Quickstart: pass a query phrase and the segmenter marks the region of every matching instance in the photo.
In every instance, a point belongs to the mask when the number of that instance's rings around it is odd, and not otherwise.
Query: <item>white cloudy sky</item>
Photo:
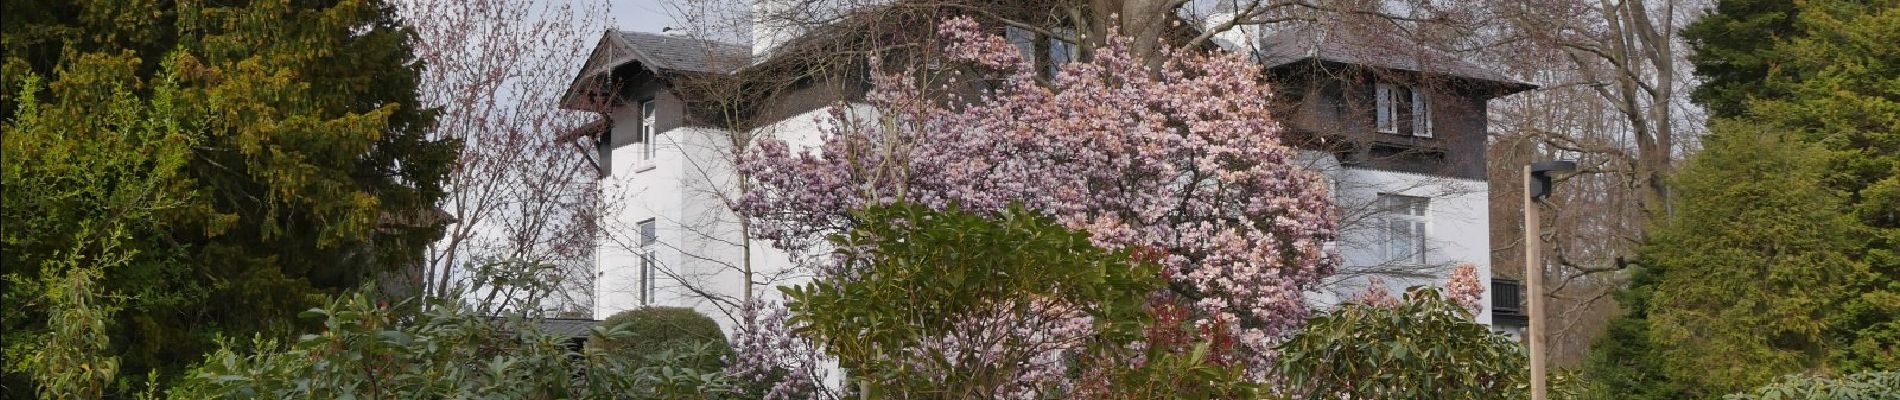
[[[610,4],[610,11],[617,29],[628,31],[651,32],[660,32],[662,28],[675,24],[674,17],[669,14],[666,2],[679,0],[612,0]]]

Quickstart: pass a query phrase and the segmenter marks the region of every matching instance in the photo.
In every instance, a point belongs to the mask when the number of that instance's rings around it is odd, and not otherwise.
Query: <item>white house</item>
[[[732,196],[732,132],[711,128],[740,113],[754,123],[747,134],[771,134],[797,145],[814,145],[828,105],[862,92],[862,71],[809,71],[799,59],[812,53],[782,30],[760,29],[751,48],[678,36],[607,31],[564,101],[567,108],[601,112],[609,117],[597,136],[607,221],[597,257],[596,319],[646,304],[696,307],[716,318],[735,311],[750,268],[757,293],[773,293],[766,285],[799,280],[789,258],[763,242],[747,241],[726,202]],[[1307,296],[1317,308],[1361,290],[1367,277],[1379,276],[1395,290],[1417,284],[1440,284],[1452,264],[1475,263],[1482,279],[1490,279],[1489,194],[1485,175],[1486,101],[1534,87],[1438,53],[1316,27],[1242,30],[1222,34],[1217,42],[1228,50],[1253,53],[1268,70],[1284,108],[1277,110],[1292,142],[1303,149],[1306,161],[1331,179],[1343,221],[1339,249],[1347,263],[1333,283]],[[1064,45],[1011,29],[1009,36],[1034,54],[1052,54],[1059,63]],[[683,93],[721,89],[750,96],[747,101],[693,102]],[[1487,306],[1478,321],[1491,324],[1496,306]],[[839,46],[838,32],[826,32],[826,45]]]

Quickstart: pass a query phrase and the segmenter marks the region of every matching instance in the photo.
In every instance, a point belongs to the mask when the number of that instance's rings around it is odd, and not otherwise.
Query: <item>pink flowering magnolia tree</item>
[[[1470,312],[1474,316],[1480,314],[1483,310],[1482,297],[1486,285],[1479,279],[1476,265],[1468,262],[1464,262],[1457,265],[1453,270],[1445,286],[1446,297]]]
[[[1257,65],[1238,55],[1167,49],[1158,70],[1131,56],[1127,39],[1113,37],[1086,62],[1067,63],[1046,82],[1039,81],[1035,65],[1003,38],[985,32],[972,19],[958,18],[942,23],[947,62],[967,64],[977,79],[949,83],[941,94],[919,86],[913,73],[880,74],[866,99],[876,115],[834,108],[822,146],[803,152],[767,137],[742,159],[741,167],[757,184],[738,206],[760,237],[799,255],[823,252],[823,237],[852,227],[851,210],[899,201],[996,213],[1015,203],[1052,217],[1069,228],[1086,231],[1094,244],[1105,249],[1158,248],[1168,288],[1156,297],[1191,309],[1194,325],[1227,329],[1249,370],[1264,374],[1277,340],[1302,325],[1308,313],[1301,294],[1333,271],[1338,257],[1324,245],[1335,238],[1335,222],[1322,176],[1300,167],[1268,110],[1272,95]],[[821,275],[850,274],[835,263],[813,267]],[[955,90],[970,83],[988,85],[980,90]]]
[[[1453,268],[1449,277],[1442,287],[1443,297],[1468,312],[1468,316],[1474,317],[1483,311],[1482,298],[1485,286],[1478,276],[1476,264],[1462,261]],[[1349,303],[1385,307],[1397,307],[1401,300],[1392,296],[1386,283],[1378,277],[1370,277],[1367,282],[1365,289],[1350,299]],[[1407,289],[1408,294],[1417,287]]]
[[[835,399],[841,397],[825,384],[827,374],[821,354],[808,339],[794,335],[787,323],[788,311],[783,305],[754,300],[745,304],[740,313],[744,328],[735,332],[731,342],[735,350],[725,372],[742,382],[749,396],[765,400],[798,400]]]

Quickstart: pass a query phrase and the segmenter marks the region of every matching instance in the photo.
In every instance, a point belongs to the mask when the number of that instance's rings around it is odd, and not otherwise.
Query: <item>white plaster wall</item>
[[[1483,181],[1341,166],[1323,161],[1320,169],[1332,182],[1336,206],[1342,209],[1341,240],[1335,245],[1343,260],[1341,269],[1322,290],[1307,294],[1309,305],[1322,308],[1336,304],[1364,290],[1368,276],[1378,276],[1390,289],[1394,296],[1402,295],[1404,288],[1419,285],[1444,285],[1453,266],[1466,262],[1476,265],[1480,283],[1488,286],[1491,275],[1489,247],[1488,183]],[[1425,265],[1389,260],[1381,256],[1380,223],[1371,213],[1380,193],[1430,198],[1426,221],[1427,251]],[[1490,294],[1487,290],[1480,303],[1487,307],[1477,315],[1477,322],[1491,324]]]
[[[638,222],[652,217],[657,223],[656,259],[665,271],[656,278],[655,305],[691,307],[714,318],[730,334],[738,324],[738,306],[743,297],[748,261],[756,279],[779,278],[754,287],[755,296],[769,301],[779,299],[777,285],[799,284],[808,280],[785,252],[772,248],[767,241],[749,241],[741,231],[740,219],[728,206],[738,196],[733,166],[736,155],[728,131],[705,128],[687,127],[656,133],[656,157],[650,162],[639,161],[640,144],[627,145],[613,150],[611,175],[602,182],[605,222],[598,251],[595,319],[640,306],[638,295],[639,267],[637,254]],[[829,120],[828,111],[821,109],[794,116],[754,132],[786,140],[796,148],[813,147],[821,142],[821,121]],[[615,121],[635,121],[636,115],[631,106],[614,111]],[[635,123],[616,122],[614,135],[634,135]],[[708,300],[709,295],[725,300]]]
[[[597,254],[596,308],[594,318],[601,319],[625,310],[639,307],[638,222],[650,218],[660,221],[658,232],[663,240],[669,237],[664,220],[676,218],[680,205],[676,198],[665,194],[678,192],[669,185],[678,180],[679,168],[661,168],[680,156],[659,150],[653,160],[642,160],[639,153],[642,149],[640,144],[630,144],[612,150],[610,175],[601,182],[603,209],[602,231]],[[611,135],[618,137],[637,135],[639,116],[636,106],[625,106],[616,109],[611,115],[614,122]],[[661,264],[669,263],[667,251],[655,255]],[[680,129],[657,133],[662,141]],[[656,282],[657,287],[669,286],[664,281]]]
[[[731,148],[724,131],[701,128],[678,128],[657,134],[658,153],[652,162],[638,161],[639,145],[629,145],[613,150],[613,173],[602,185],[608,221],[599,253],[596,319],[638,306],[638,263],[633,251],[638,236],[637,221],[655,217],[661,242],[656,253],[661,266],[677,276],[662,276],[657,283],[657,305],[693,307],[715,318],[729,331],[736,325],[734,305],[709,301],[694,288],[736,300],[742,296],[747,249],[738,244],[749,243],[739,231],[738,219],[725,204],[736,192],[732,179]],[[1376,202],[1379,192],[1431,198],[1427,223],[1428,253],[1423,277],[1400,274],[1380,275],[1396,296],[1410,285],[1443,285],[1451,266],[1463,261],[1477,264],[1480,281],[1488,285],[1491,272],[1489,264],[1488,189],[1486,182],[1343,166],[1325,153],[1302,152],[1302,162],[1328,176],[1339,208],[1364,210]],[[1392,266],[1390,260],[1379,259],[1376,219],[1343,222],[1340,242],[1334,245],[1344,257],[1343,273],[1323,289],[1306,296],[1313,307],[1327,307],[1364,289],[1365,278],[1352,272]],[[822,108],[786,119],[755,132],[760,137],[776,137],[797,149],[820,145],[826,125],[835,123]],[[756,274],[784,276],[777,284],[798,284],[810,278],[802,273],[778,274],[796,266],[788,255],[761,241],[750,241],[750,262]],[[755,286],[755,294],[767,300],[777,300],[777,289],[769,285]],[[635,134],[631,123],[616,123],[615,134]],[[614,112],[616,120],[631,121],[633,110],[625,109]],[[853,106],[853,115],[870,116],[875,112],[865,106]],[[1490,309],[1478,314],[1478,322],[1490,324]],[[1489,305],[1488,291],[1482,304]]]

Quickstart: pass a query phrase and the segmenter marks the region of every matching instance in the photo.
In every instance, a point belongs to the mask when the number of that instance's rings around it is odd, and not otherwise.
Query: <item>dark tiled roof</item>
[[[561,106],[567,109],[600,111],[600,105],[589,100],[612,96],[602,92],[612,72],[624,65],[639,63],[642,68],[658,73],[729,73],[751,65],[751,47],[683,36],[610,30],[605,33],[567,89],[561,100]]]
[[[712,73],[726,73],[750,65],[751,47],[682,36],[636,32],[615,31],[619,40],[635,54],[635,61],[646,63],[654,70]]]
[[[1307,60],[1328,61],[1483,80],[1514,86],[1529,86],[1495,71],[1483,68],[1399,35],[1361,33],[1319,25],[1283,27],[1261,35],[1258,56],[1262,64],[1270,68]]]

